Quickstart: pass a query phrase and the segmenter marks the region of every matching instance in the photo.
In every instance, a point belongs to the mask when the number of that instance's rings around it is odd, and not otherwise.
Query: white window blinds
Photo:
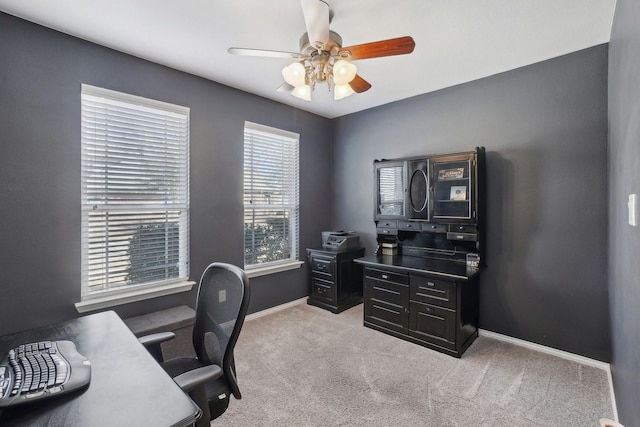
[[[293,133],[245,121],[244,138],[244,228],[245,268],[290,261],[298,259],[299,217],[299,135]]]
[[[82,296],[83,300],[136,287],[159,285],[188,279],[189,214],[189,108],[173,105],[82,84]]]

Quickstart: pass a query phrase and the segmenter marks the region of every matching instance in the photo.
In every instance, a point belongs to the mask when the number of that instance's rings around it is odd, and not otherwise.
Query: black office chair
[[[210,264],[205,270],[200,281],[196,303],[196,314],[193,332],[193,344],[197,358],[184,357],[163,361],[160,344],[174,337],[172,332],[155,334],[139,338],[166,371],[194,401],[204,411],[196,426],[209,426],[210,421],[224,413],[228,406],[231,393],[237,399],[241,399],[241,394],[237,384],[233,351],[245,318],[250,296],[249,281],[244,271],[236,266],[220,262]]]

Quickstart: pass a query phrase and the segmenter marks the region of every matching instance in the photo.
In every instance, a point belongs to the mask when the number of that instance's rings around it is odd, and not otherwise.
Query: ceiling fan
[[[339,100],[352,94],[366,92],[372,85],[357,74],[357,67],[349,61],[413,53],[415,45],[413,38],[408,36],[384,40],[346,47],[342,47],[342,37],[329,29],[330,17],[329,5],[323,0],[300,0],[307,31],[300,39],[300,52],[290,52],[232,47],[227,50],[230,54],[238,55],[296,59],[293,63],[283,68],[282,73],[285,82],[277,91],[290,91],[293,96],[310,101],[312,92],[318,83],[327,83],[329,90],[334,89],[334,99]]]

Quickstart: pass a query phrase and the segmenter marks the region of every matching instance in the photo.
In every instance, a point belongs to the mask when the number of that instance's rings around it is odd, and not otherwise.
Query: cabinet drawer
[[[406,285],[409,283],[409,278],[407,274],[396,273],[383,270],[379,270],[371,268],[365,268],[365,277],[396,283]]]
[[[449,232],[447,234],[447,239],[451,240],[464,241],[478,241],[477,227],[472,225],[454,224],[450,224],[449,228]]]
[[[312,272],[318,272],[327,274],[332,275],[334,274],[335,259],[334,257],[318,255],[313,253],[309,255],[309,259],[311,266]]]
[[[403,221],[399,221],[398,224],[398,229],[402,230],[415,231],[420,231],[421,229],[421,224],[418,222]]]
[[[378,227],[376,228],[376,232],[377,234],[388,235],[396,235],[399,233],[398,232],[397,228],[390,228]]]
[[[476,241],[479,239],[478,238],[477,234],[468,233],[452,232],[448,232],[447,235],[447,239],[449,240],[464,241]]]
[[[456,315],[455,311],[431,305],[417,303],[412,301],[410,304],[409,327],[409,335],[415,338],[442,346],[448,348],[455,349],[456,331]]]
[[[398,332],[406,333],[408,326],[408,314],[406,309],[408,302],[408,286],[392,283],[370,278],[366,278],[364,284],[364,317],[366,322],[374,323],[385,328]]]
[[[454,282],[435,279],[428,277],[410,275],[410,299],[414,301],[440,306],[452,309],[456,309],[456,283]]]
[[[473,225],[457,224],[450,224],[449,227],[449,232],[456,233],[464,233],[477,234],[477,227]]]
[[[441,233],[445,233],[449,230],[446,224],[423,223],[421,226],[422,231],[425,232]]]
[[[397,221],[391,220],[379,220],[377,223],[377,228],[397,228]]]
[[[365,282],[364,296],[369,300],[376,300],[400,306],[406,306],[409,299],[408,297],[409,293],[408,286],[367,278]]]
[[[370,300],[365,306],[364,318],[366,322],[374,323],[387,329],[406,334],[408,326],[408,315],[406,312],[404,307],[383,302],[376,300]]]
[[[335,298],[335,286],[333,282],[328,281],[312,277],[311,282],[311,296],[315,298],[323,299],[329,301],[333,301]]]

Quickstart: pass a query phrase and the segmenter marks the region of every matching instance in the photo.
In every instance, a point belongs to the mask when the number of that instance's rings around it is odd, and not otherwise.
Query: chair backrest
[[[223,370],[223,377],[230,390],[237,399],[241,398],[236,378],[233,352],[248,308],[250,293],[249,281],[244,271],[239,267],[229,264],[217,262],[209,265],[205,270],[200,281],[196,303],[196,315],[193,332],[193,344],[197,356],[203,363],[220,365]]]

